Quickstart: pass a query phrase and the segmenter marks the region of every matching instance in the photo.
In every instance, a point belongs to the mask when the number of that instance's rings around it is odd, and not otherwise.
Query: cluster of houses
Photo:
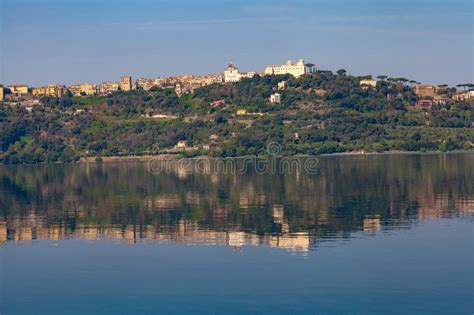
[[[140,78],[133,82],[131,76],[122,76],[119,81],[113,82],[106,82],[98,84],[90,83],[82,83],[69,86],[55,84],[39,87],[32,87],[22,84],[9,85],[5,86],[0,85],[0,101],[7,100],[29,100],[38,99],[45,96],[54,97],[62,97],[68,94],[75,96],[105,95],[119,91],[129,91],[139,88],[148,90],[154,87],[174,89],[178,95],[190,92],[197,88],[215,83],[221,83],[225,80],[223,74],[210,74],[202,76],[188,75],[165,78],[156,78],[152,79],[144,78]]]
[[[448,86],[444,85],[437,86],[431,85],[424,85],[418,84],[414,86],[414,92],[420,99],[417,101],[416,106],[421,109],[431,109],[433,105],[445,105],[453,101],[465,101],[469,100],[474,99],[474,92],[473,87],[469,84],[460,86],[464,88],[454,93],[444,93],[448,91]],[[362,79],[358,82],[362,88],[367,89],[371,87],[374,88],[377,86],[378,81],[373,79]]]
[[[198,88],[212,84],[217,83],[222,83],[224,79],[223,74],[208,74],[200,76],[196,75],[187,75],[171,77],[163,78],[156,78],[152,79],[144,78],[139,78],[136,82],[135,86],[144,90],[149,90],[154,87],[174,89],[178,96],[186,93],[191,92]]]
[[[444,92],[448,87],[444,85],[440,86],[424,85],[417,85],[414,89],[415,94],[421,99],[417,103],[417,107],[424,109],[430,109],[434,104],[441,105],[445,105],[452,101],[464,101],[474,99],[474,90],[462,91],[455,93],[449,98]]]
[[[97,84],[86,83],[76,84],[66,87],[65,85],[51,84],[47,86],[35,87],[30,87],[23,84],[19,84],[3,86],[0,85],[0,101],[6,100],[20,100],[37,99],[45,96],[54,97],[63,97],[69,93],[75,96],[102,95],[114,92],[119,90],[128,91],[132,90],[134,86],[132,82],[132,76],[122,76],[118,82],[112,82]]]

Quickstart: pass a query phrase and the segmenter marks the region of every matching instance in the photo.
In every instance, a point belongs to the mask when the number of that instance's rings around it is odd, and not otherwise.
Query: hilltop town
[[[31,87],[21,84],[0,86],[0,161],[6,163],[68,162],[122,156],[135,156],[171,154],[225,156],[264,155],[267,142],[278,142],[282,147],[282,154],[316,154],[354,152],[360,153],[396,151],[438,151],[469,150],[473,148],[474,86],[471,82],[454,87],[426,85],[406,78],[392,78],[382,75],[377,77],[349,75],[344,69],[334,72],[317,69],[313,64],[300,61],[267,66],[261,72],[241,70],[231,62],[222,73],[199,76],[191,75],[163,78],[140,78],[134,81],[131,76],[122,76],[119,81],[96,84],[84,83],[67,86],[55,84],[41,87]]]
[[[221,83],[237,82],[244,78],[251,78],[255,75],[265,75],[288,74],[298,77],[304,74],[314,71],[314,65],[304,63],[303,59],[295,63],[290,60],[284,65],[267,66],[264,72],[242,72],[231,62],[222,74],[210,74],[201,76],[193,75],[187,75],[163,78],[138,78],[134,83],[131,76],[122,76],[118,82],[106,82],[98,84],[88,83],[75,84],[68,86],[57,84],[51,84],[47,86],[37,87],[30,87],[24,84],[15,84],[3,86],[0,85],[0,100],[11,101],[19,100],[31,104],[31,100],[38,99],[45,96],[62,98],[67,95],[79,96],[105,95],[119,91],[129,91],[135,89],[149,90],[153,87],[157,87],[165,89],[174,89],[178,96],[191,92],[198,88],[212,84]]]
[[[286,64],[266,66],[263,72],[250,71],[242,72],[232,62],[221,74],[210,74],[201,76],[195,75],[189,75],[161,78],[138,78],[134,83],[131,76],[122,76],[118,82],[105,82],[97,84],[91,83],[82,83],[69,86],[54,84],[38,87],[33,87],[23,84],[0,85],[0,101],[22,101],[28,105],[33,100],[46,96],[60,98],[67,95],[78,96],[106,95],[119,91],[129,91],[137,89],[149,90],[154,87],[166,89],[174,89],[178,96],[187,93],[191,93],[198,88],[213,84],[237,82],[245,78],[251,78],[256,75],[260,76],[271,75],[281,75],[290,74],[296,78],[316,71],[315,64],[305,63],[303,58],[296,62],[289,60]],[[427,106],[434,103],[445,103],[449,101],[446,97],[441,96],[439,92],[449,87],[445,85],[440,86],[422,85],[415,81],[402,78],[398,78],[399,82],[407,83],[416,88],[416,94],[424,99],[420,106]],[[474,98],[474,85],[470,84],[459,85],[460,91],[451,96],[454,100]],[[377,81],[367,76],[360,79],[360,85],[376,87]],[[426,102],[430,99],[434,102]]]

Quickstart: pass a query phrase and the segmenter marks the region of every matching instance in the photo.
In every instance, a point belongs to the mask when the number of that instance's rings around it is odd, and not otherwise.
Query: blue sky
[[[25,83],[31,85],[112,81],[125,74],[149,77],[177,75],[189,73],[200,74],[221,72],[231,60],[242,70],[263,71],[265,65],[285,63],[287,59],[304,59],[322,69],[336,70],[343,68],[356,75],[378,75],[401,76],[428,83],[453,85],[473,81],[473,0],[289,0],[285,1],[227,0],[133,0],[0,0],[1,54],[0,84]]]

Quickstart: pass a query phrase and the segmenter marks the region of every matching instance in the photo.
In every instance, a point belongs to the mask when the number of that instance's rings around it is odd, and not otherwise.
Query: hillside
[[[416,104],[419,98],[404,80],[379,80],[376,87],[363,88],[359,84],[360,78],[348,75],[342,70],[336,74],[326,71],[320,71],[297,79],[287,76],[257,76],[230,84],[215,84],[195,90],[193,94],[176,95],[175,91],[161,89],[121,91],[105,96],[43,98],[39,105],[28,107],[17,104],[0,103],[0,161],[5,164],[51,162],[73,162],[82,157],[117,156],[171,153],[180,153],[186,155],[234,156],[266,154],[266,145],[272,141],[281,145],[283,155],[298,154],[317,154],[356,151],[447,151],[472,149],[474,140],[474,101],[453,101],[422,110]],[[281,104],[270,104],[269,95],[277,92],[281,94]],[[442,92],[448,97],[455,91],[449,88]],[[278,90],[278,83],[286,81],[285,88]]]

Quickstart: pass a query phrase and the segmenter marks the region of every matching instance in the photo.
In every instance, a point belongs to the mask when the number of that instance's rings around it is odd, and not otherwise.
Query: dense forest
[[[358,151],[372,152],[397,151],[448,151],[473,149],[474,135],[474,101],[453,101],[422,110],[415,105],[419,99],[412,86],[404,80],[380,78],[376,87],[360,87],[360,78],[342,72],[319,71],[296,79],[290,76],[258,76],[235,83],[209,85],[180,96],[172,89],[153,88],[147,91],[139,89],[127,92],[121,91],[105,96],[93,96],[53,98],[43,97],[39,104],[28,107],[20,104],[0,103],[0,162],[4,164],[77,161],[82,157],[122,156],[176,153],[188,156],[204,155],[229,157],[266,154],[266,145],[271,142],[281,144],[281,155],[306,154],[312,155]],[[281,103],[270,103],[271,93],[281,93]],[[174,147],[179,141],[186,143],[179,150]],[[455,91],[449,88],[442,92],[449,96]]]

